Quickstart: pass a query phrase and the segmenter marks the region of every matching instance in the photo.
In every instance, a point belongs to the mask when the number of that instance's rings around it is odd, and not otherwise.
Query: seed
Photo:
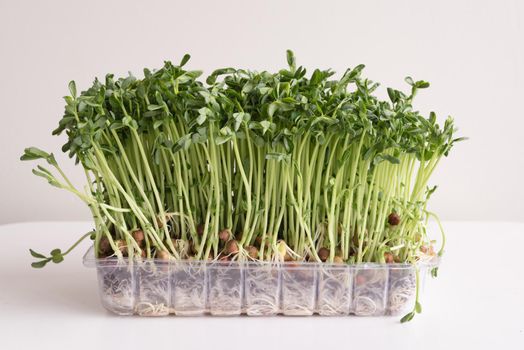
[[[170,256],[170,255],[167,251],[163,250],[159,250],[161,251],[157,251],[156,256],[157,259],[164,260],[168,260]]]
[[[394,257],[392,253],[390,252],[385,252],[384,254],[385,262],[389,264],[394,262]]]
[[[344,262],[343,258],[339,256],[335,256],[333,262],[333,263],[338,264],[343,264]]]
[[[258,249],[256,247],[252,246],[248,246],[246,249],[250,258],[255,259],[257,259],[258,255]]]
[[[105,255],[110,253],[111,249],[111,246],[109,241],[107,237],[102,237],[100,240],[99,245],[99,249],[101,253]]]
[[[399,224],[400,222],[400,216],[396,213],[390,213],[388,217],[388,223],[393,226],[395,226]]]
[[[420,248],[420,251],[425,254],[428,252],[428,248],[426,246],[422,245]]]
[[[231,240],[227,242],[226,246],[226,250],[227,254],[237,254],[239,250],[238,248],[238,244],[236,240]]]
[[[197,232],[198,236],[202,236],[204,232],[204,225],[202,224],[198,224],[197,227]]]
[[[330,253],[328,249],[323,247],[324,248],[320,248],[318,252],[318,255],[321,261],[324,262],[329,258]]]
[[[221,230],[219,233],[219,239],[224,242],[226,242],[230,239],[232,234],[231,235],[231,230],[226,228],[226,229]]]
[[[361,274],[358,274],[356,277],[356,284],[359,285],[363,285],[367,280],[365,276]]]
[[[142,246],[144,242],[145,238],[144,232],[141,230],[135,230],[132,234],[133,239],[137,242],[139,246]]]

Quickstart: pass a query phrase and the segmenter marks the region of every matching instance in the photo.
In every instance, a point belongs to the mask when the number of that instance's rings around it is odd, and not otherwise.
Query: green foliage
[[[427,184],[440,159],[462,138],[454,138],[455,128],[451,117],[439,126],[435,113],[426,118],[413,108],[413,99],[418,90],[430,87],[428,82],[406,78],[411,90],[409,94],[392,88],[387,89],[390,101],[383,101],[373,94],[379,85],[361,76],[365,65],[346,70],[339,80],[331,70],[315,69],[312,74],[297,64],[294,54],[287,50],[287,68],[274,73],[231,68],[217,69],[202,82],[201,71],[185,70],[190,56],[185,54],[178,66],[166,61],[160,70],[145,69],[142,80],[131,76],[116,78],[110,73],[79,94],[73,81],[69,85],[71,96],[65,97],[65,112],[53,134],[66,134],[68,140],[61,149],[86,169],[87,191],[77,190],[63,174],[52,155],[35,148],[27,148],[21,160],[44,160],[58,171],[61,178],[40,166],[33,171],[53,185],[73,192],[89,205],[96,223],[95,245],[107,239],[113,254],[151,257],[161,250],[176,258],[217,258],[225,251],[218,232],[228,228],[239,241],[240,251],[238,258],[246,258],[246,246],[258,245],[258,260],[282,259],[278,242],[285,242],[297,260],[318,260],[317,251],[323,246],[330,250],[329,262],[338,254],[345,262],[384,261],[384,252],[395,246],[395,259],[405,262],[414,262],[421,258],[421,246],[430,244],[425,228],[427,199],[435,189],[428,189]],[[57,249],[50,257],[34,256],[41,259],[34,267],[42,267],[49,261],[60,262],[64,255]],[[147,245],[136,242],[129,233],[143,229]],[[388,225],[388,214],[395,212],[401,217],[398,225]],[[99,247],[97,255],[109,254]]]

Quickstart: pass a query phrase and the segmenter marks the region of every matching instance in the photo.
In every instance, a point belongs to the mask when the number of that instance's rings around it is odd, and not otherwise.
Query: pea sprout
[[[316,69],[308,75],[305,68],[297,65],[293,52],[287,51],[288,67],[274,73],[232,68],[217,69],[203,82],[200,71],[184,69],[190,57],[186,54],[178,66],[168,62],[159,70],[145,70],[141,80],[131,75],[119,79],[108,73],[103,81],[96,79],[90,88],[78,94],[75,83],[69,83],[70,95],[65,97],[65,113],[53,135],[67,134],[67,141],[61,149],[84,168],[86,186],[81,189],[74,186],[58,165],[53,155],[33,147],[26,149],[22,160],[44,160],[51,168],[38,165],[33,172],[55,186],[73,193],[89,206],[95,223],[93,238],[97,257],[215,260],[305,261],[356,264],[366,262],[389,263],[415,263],[433,258],[436,254],[426,231],[427,219],[436,215],[427,210],[428,201],[435,189],[427,185],[439,162],[461,138],[456,138],[453,119],[448,117],[441,126],[432,111],[427,118],[413,108],[413,99],[420,90],[429,87],[429,82],[407,78],[408,92],[387,88],[389,102],[373,95],[379,84],[361,76],[364,64],[348,70],[337,80],[333,71]],[[34,267],[42,267],[48,261],[60,262],[64,257],[56,249],[50,258],[32,251],[34,257],[45,259]],[[416,308],[407,319],[420,310],[418,299]]]

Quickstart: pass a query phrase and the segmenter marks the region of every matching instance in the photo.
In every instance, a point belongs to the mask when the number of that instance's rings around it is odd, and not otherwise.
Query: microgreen
[[[101,257],[158,257],[207,259],[232,258],[227,252],[227,243],[220,239],[220,232],[231,232],[227,237],[237,241],[234,259],[336,261],[352,263],[393,261],[414,263],[434,256],[432,243],[426,234],[426,220],[435,214],[426,211],[428,200],[437,187],[428,187],[428,183],[439,162],[461,138],[456,138],[453,120],[449,117],[441,125],[432,111],[427,118],[413,108],[413,100],[418,91],[430,87],[428,82],[407,77],[409,92],[388,88],[389,101],[379,99],[374,93],[379,85],[362,76],[363,64],[346,70],[339,80],[331,70],[316,69],[310,74],[297,63],[292,51],[287,51],[288,67],[275,72],[255,72],[231,67],[218,69],[205,79],[200,79],[201,71],[185,70],[190,56],[185,54],[178,66],[168,62],[159,70],[145,70],[141,79],[131,76],[116,78],[110,73],[79,94],[74,81],[69,84],[70,96],[65,97],[65,112],[53,134],[65,134],[68,140],[61,149],[84,168],[87,184],[84,189],[76,189],[59,167],[53,155],[35,148],[27,148],[21,160],[44,160],[54,171],[38,166],[33,172],[55,186],[72,192],[88,205],[94,218],[96,256]],[[58,250],[46,256],[30,251],[39,261],[32,266],[41,267],[50,261],[60,262],[64,255]],[[421,309],[417,301],[414,311],[402,319],[407,322]],[[135,239],[134,232],[142,232],[143,241]],[[317,253],[322,249],[327,254],[323,260]]]

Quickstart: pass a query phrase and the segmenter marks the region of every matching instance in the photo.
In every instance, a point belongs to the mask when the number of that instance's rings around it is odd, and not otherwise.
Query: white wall
[[[430,207],[445,219],[502,220],[524,221],[522,176],[524,167],[523,129],[524,64],[524,5],[522,1],[416,1],[207,1],[16,1],[0,0],[0,164],[2,168],[0,186],[0,223],[44,219],[81,219],[89,217],[88,210],[72,196],[48,185],[31,174],[31,164],[17,161],[24,147],[35,145],[59,154],[64,138],[49,135],[62,115],[63,107],[61,96],[67,94],[67,81],[75,79],[79,88],[86,88],[95,76],[102,76],[107,72],[122,74],[131,71],[139,75],[143,67],[160,67],[164,60],[178,61],[185,52],[193,54],[190,67],[204,69],[208,74],[213,68],[232,65],[258,69],[276,69],[285,65],[285,48],[294,49],[299,63],[309,67],[332,67],[339,72],[361,63],[367,64],[366,74],[386,86],[405,87],[403,78],[407,75],[432,82],[431,88],[421,92],[417,105],[424,111],[435,110],[442,117],[453,114],[462,134],[471,138],[468,142],[457,145],[450,157],[442,162],[431,182],[440,185]],[[58,156],[64,168],[76,181],[83,181],[81,169],[64,156]]]

